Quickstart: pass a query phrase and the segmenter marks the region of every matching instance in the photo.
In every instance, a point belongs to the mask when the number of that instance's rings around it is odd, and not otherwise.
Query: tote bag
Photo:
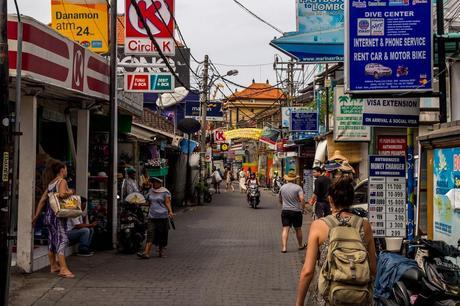
[[[58,197],[58,193],[51,192],[47,194],[51,208],[55,212],[56,217],[61,218],[75,218],[81,216],[83,213],[81,207],[81,198],[77,195],[73,195],[67,198],[63,199]]]

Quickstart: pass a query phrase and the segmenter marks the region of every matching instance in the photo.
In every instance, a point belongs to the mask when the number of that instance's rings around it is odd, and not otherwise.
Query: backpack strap
[[[362,227],[364,219],[361,217],[354,215],[353,214],[349,222],[352,227],[357,228],[360,232]]]
[[[321,220],[327,224],[330,229],[331,229],[335,227],[339,226],[340,223],[335,216],[331,215],[329,215],[320,219]]]

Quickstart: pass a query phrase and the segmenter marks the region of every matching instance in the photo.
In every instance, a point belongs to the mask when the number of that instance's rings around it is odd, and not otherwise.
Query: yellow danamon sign
[[[68,38],[97,53],[108,53],[108,5],[106,0],[51,0],[52,18],[52,28]]]
[[[241,138],[259,140],[261,136],[262,132],[262,129],[250,128],[246,128],[242,129],[237,129],[224,132],[226,140]]]

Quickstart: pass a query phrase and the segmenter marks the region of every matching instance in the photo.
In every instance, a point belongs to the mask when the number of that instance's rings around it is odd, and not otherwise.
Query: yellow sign
[[[224,132],[226,140],[229,140],[239,138],[250,139],[259,140],[261,136],[262,133],[262,129],[250,128],[246,128],[242,129],[237,129]]]
[[[52,28],[68,38],[97,53],[108,53],[108,6],[106,0],[51,0],[52,16]]]

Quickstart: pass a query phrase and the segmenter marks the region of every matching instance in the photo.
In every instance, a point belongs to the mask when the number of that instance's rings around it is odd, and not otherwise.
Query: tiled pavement
[[[60,279],[50,274],[48,270],[25,276],[14,274],[12,280],[11,305],[193,305],[294,305],[296,288],[304,253],[298,251],[293,232],[291,230],[289,250],[287,254],[280,254],[280,209],[274,196],[268,192],[263,192],[261,209],[251,210],[246,204],[242,194],[237,192],[215,195],[212,203],[205,206],[195,207],[177,215],[175,220],[177,231],[170,231],[170,243],[168,247],[168,258],[152,258],[148,260],[140,260],[134,256],[120,255],[113,252],[98,253],[94,257],[86,258],[72,256],[68,262],[72,270],[77,276],[74,280]],[[308,225],[309,219],[303,222]]]

